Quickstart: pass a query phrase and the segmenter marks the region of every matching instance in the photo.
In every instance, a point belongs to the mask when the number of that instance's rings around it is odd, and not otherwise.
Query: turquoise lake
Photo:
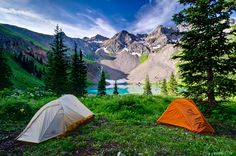
[[[142,85],[138,86],[140,85],[118,85],[118,91],[120,95],[129,94],[143,94],[143,87]],[[88,94],[97,94],[97,86],[91,86],[89,88],[88,86],[87,92],[88,90]],[[111,95],[112,94],[113,94],[114,89],[114,85],[108,85],[110,86],[106,86],[106,93]],[[160,88],[156,86],[152,86],[152,93],[155,94],[160,94]]]

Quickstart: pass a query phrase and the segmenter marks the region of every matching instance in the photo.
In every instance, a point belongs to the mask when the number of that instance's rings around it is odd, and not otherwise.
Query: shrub
[[[129,96],[125,97],[125,96],[121,98],[123,99],[119,99],[117,103],[112,103],[108,105],[107,105],[105,109],[109,112],[114,113],[120,112],[122,114],[122,112],[124,112],[123,114],[125,114],[127,115],[128,111],[129,112],[133,114],[148,114],[151,112],[146,108],[145,108],[143,104],[138,102],[133,98]]]
[[[207,103],[201,102],[197,102],[197,105],[198,107],[204,115],[209,116],[211,119],[218,120],[222,121],[231,120],[235,121],[236,117],[235,118],[236,111],[230,107],[226,105],[223,104],[225,103],[219,103],[211,110],[209,110],[206,104]]]
[[[211,113],[211,118],[214,119],[224,121],[235,121],[236,117],[235,116],[236,112],[234,108],[233,110],[231,107],[226,106],[222,104],[223,105],[218,104],[220,105],[216,105],[213,109]]]
[[[23,102],[16,102],[6,101],[6,103],[0,105],[0,117],[1,119],[14,120],[23,120],[29,118],[32,114],[32,110],[31,106],[27,103]]]
[[[10,96],[12,94],[12,90],[8,88],[6,88],[0,91],[0,98],[7,97],[5,96]]]

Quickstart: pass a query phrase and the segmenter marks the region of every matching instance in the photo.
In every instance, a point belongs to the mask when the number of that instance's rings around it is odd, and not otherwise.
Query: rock
[[[175,46],[173,45],[169,44],[163,47],[156,53],[149,54],[149,56],[148,60],[143,63],[139,65],[129,73],[128,78],[128,83],[140,83],[138,82],[144,83],[144,82],[146,75],[149,75],[150,82],[157,82],[161,80],[169,78],[172,72],[176,72],[176,68],[175,66],[176,60],[171,59],[178,49],[173,47]]]
[[[132,70],[139,65],[139,59],[137,55],[132,55],[128,52],[127,51],[123,51],[118,54],[117,55],[115,60],[101,60],[101,64],[104,65],[105,65],[113,69],[118,70],[124,73],[125,74],[127,74]]]

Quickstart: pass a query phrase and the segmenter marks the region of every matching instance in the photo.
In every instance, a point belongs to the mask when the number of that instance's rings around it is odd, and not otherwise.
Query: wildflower
[[[22,108],[21,107],[20,112],[24,112],[24,109]]]

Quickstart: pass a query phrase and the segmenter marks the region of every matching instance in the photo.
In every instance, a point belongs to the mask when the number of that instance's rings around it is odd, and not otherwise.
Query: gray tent
[[[16,139],[20,141],[38,143],[63,134],[70,130],[74,129],[76,127],[80,124],[89,119],[93,116],[93,112],[92,112],[79,101],[75,96],[71,95],[64,95],[58,99],[50,102],[42,107],[33,117],[27,126],[23,131]]]

